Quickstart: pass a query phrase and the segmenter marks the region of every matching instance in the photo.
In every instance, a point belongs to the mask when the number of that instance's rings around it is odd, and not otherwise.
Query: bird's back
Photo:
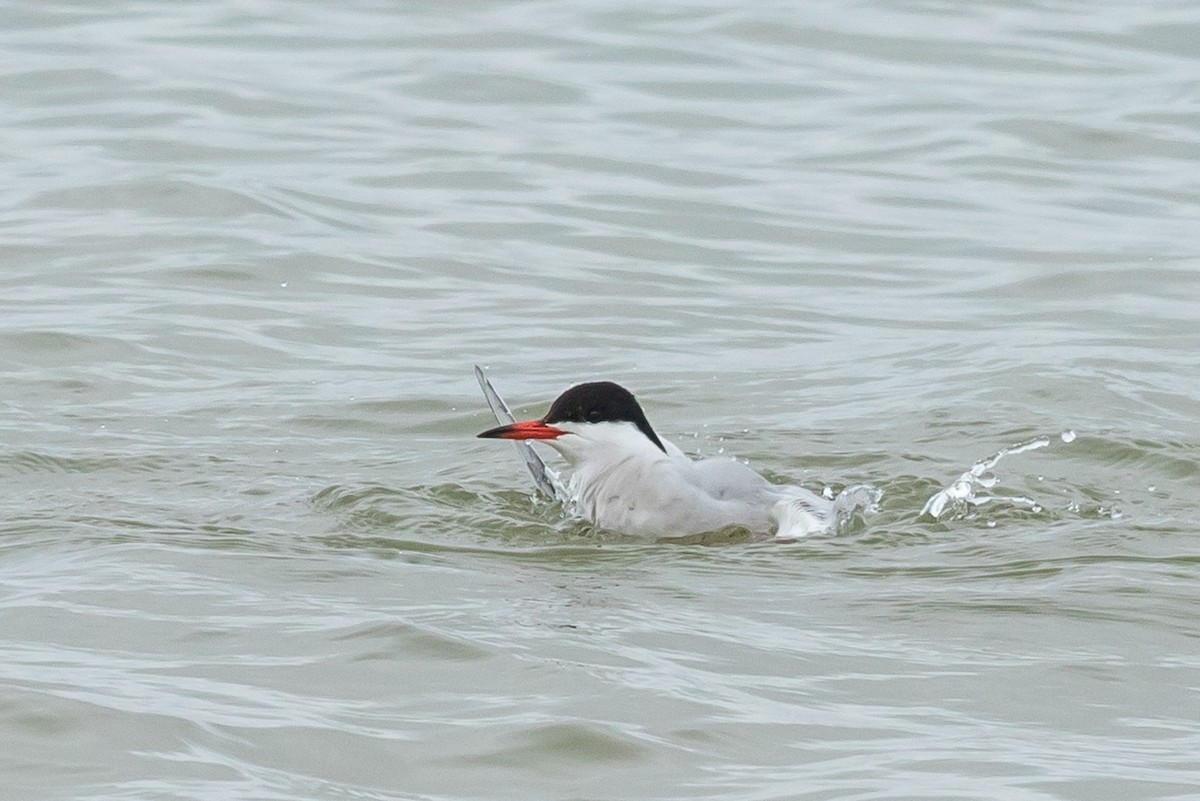
[[[773,528],[776,536],[782,539],[795,539],[811,533],[829,531],[834,526],[836,514],[833,502],[802,487],[772,484],[743,463],[731,458],[710,458],[691,462],[690,474],[697,489],[709,497],[723,503],[725,510],[739,519],[734,524],[745,525],[755,531],[765,532],[766,528]],[[689,459],[680,452],[676,458]]]

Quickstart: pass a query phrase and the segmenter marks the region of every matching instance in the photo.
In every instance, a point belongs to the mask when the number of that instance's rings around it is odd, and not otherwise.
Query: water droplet
[[[1151,492],[1155,492],[1157,488],[1156,485],[1152,485],[1147,488],[1147,491]]]
[[[988,528],[995,528],[997,525],[996,521],[992,520],[988,520],[986,524]]]
[[[1074,441],[1077,437],[1075,430],[1068,429],[1063,431],[1060,435],[1061,439],[1064,443],[1070,443]]]
[[[1031,511],[1035,513],[1040,513],[1043,511],[1043,507],[1040,505],[1035,503],[1031,508]]]
[[[288,286],[288,282],[281,282],[280,285],[281,288],[287,288]]]

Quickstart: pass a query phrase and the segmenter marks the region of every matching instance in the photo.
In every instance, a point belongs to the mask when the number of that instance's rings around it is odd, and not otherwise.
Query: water
[[[1200,188],[1199,11],[1183,2],[1011,4],[614,4],[171,3],[46,3],[0,8],[3,203],[0,218],[0,649],[0,783],[9,799],[1134,799],[1200,797],[1200,551],[1196,539],[1200,502]],[[591,530],[532,498],[523,465],[509,447],[472,438],[492,421],[470,371],[479,361],[518,414],[536,414],[571,381],[611,377],[636,390],[657,430],[694,454],[734,453],[771,477],[821,491],[866,482],[884,491],[879,512],[842,535],[783,545],[733,535],[659,544]],[[977,505],[958,498],[934,521],[922,506],[966,472]]]

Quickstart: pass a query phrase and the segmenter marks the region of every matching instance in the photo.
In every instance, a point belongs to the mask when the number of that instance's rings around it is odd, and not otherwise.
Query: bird
[[[568,491],[573,508],[594,526],[630,535],[665,538],[695,535],[737,526],[780,540],[795,540],[812,533],[828,533],[835,527],[837,507],[833,501],[799,486],[773,484],[742,462],[730,457],[694,459],[656,433],[632,392],[613,381],[594,381],[574,385],[560,394],[541,419],[509,423],[478,433],[478,438],[541,442],[556,450],[574,470]]]

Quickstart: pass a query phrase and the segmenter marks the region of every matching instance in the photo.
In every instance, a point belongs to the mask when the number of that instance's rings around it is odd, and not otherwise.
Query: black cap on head
[[[550,425],[561,422],[593,423],[610,422],[631,422],[661,450],[665,452],[665,448],[651,427],[642,409],[631,392],[613,382],[602,381],[585,383],[572,387],[561,394],[554,402],[542,422]]]

